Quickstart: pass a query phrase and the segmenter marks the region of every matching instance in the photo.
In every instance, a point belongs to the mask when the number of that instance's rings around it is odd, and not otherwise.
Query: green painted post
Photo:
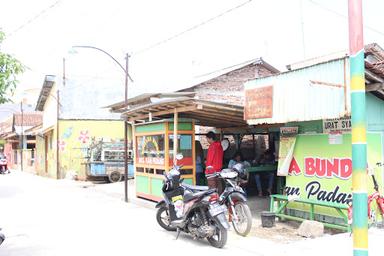
[[[353,170],[352,175],[353,209],[353,221],[352,225],[353,239],[353,255],[356,256],[368,255],[368,241],[367,184],[367,175],[366,171],[367,161],[366,132],[366,116],[365,93],[365,82],[364,71],[365,73],[364,58],[363,29],[362,16],[362,0],[348,0],[349,26],[350,68],[351,109],[352,127],[352,158]]]

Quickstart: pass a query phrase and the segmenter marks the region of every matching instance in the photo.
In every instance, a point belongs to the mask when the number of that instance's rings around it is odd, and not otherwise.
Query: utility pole
[[[23,118],[24,120],[23,113],[23,99],[20,103],[21,117],[21,134],[20,145],[21,143],[20,147],[21,165],[21,171],[23,171],[23,157],[24,141],[24,127],[23,122],[24,122]]]
[[[368,213],[367,180],[367,155],[366,132],[366,111],[365,76],[363,32],[362,0],[348,0],[348,7],[349,21],[350,75],[351,107],[352,133],[352,184],[353,200],[352,204],[353,210],[352,224],[353,240],[353,256],[368,256]]]
[[[129,56],[128,52],[125,57],[126,63],[125,67],[110,54],[104,50],[100,48],[92,46],[85,45],[81,46],[82,45],[78,46],[71,46],[74,48],[84,48],[93,49],[103,53],[108,56],[124,71],[125,77],[125,100],[124,100],[126,107],[128,103],[128,80],[129,78],[132,82],[133,81],[128,72]],[[127,120],[124,120],[124,138],[124,159],[125,157],[124,163],[125,167],[124,168],[124,176],[125,198],[125,202],[128,202],[128,125]]]
[[[60,148],[59,141],[59,121],[60,103],[60,93],[58,89],[57,92],[57,107],[56,112],[57,110],[56,129],[56,169],[56,175],[57,179],[59,179],[61,178],[60,169],[60,163],[59,156],[60,156],[59,152]]]
[[[128,124],[127,120],[124,119],[124,176],[125,196],[125,202],[128,202]],[[126,62],[125,71],[125,105],[127,108],[128,104],[128,73],[129,57],[130,57],[128,53],[127,53],[125,58]]]

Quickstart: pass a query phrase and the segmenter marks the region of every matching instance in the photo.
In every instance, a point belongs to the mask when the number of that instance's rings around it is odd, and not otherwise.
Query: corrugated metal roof
[[[35,110],[38,111],[43,111],[45,103],[50,94],[52,88],[55,82],[55,76],[53,75],[46,75],[44,80],[42,88],[40,92],[39,98],[38,98]]]
[[[272,118],[251,119],[246,121],[251,125],[267,123],[283,123],[297,121],[305,121],[329,118],[336,118],[347,115],[351,112],[346,108],[350,104],[345,104],[345,85],[346,83],[344,74],[345,64],[345,58],[344,58],[304,68],[250,81],[245,84],[245,90],[269,86],[273,86]],[[348,98],[349,88],[346,88]]]
[[[103,107],[106,108],[110,108],[112,113],[113,112],[120,112],[127,111],[127,109],[125,109],[127,106],[132,107],[136,107],[134,106],[148,104],[152,102],[151,98],[157,98],[161,99],[168,98],[189,97],[194,97],[195,93],[196,92],[175,92],[173,93],[146,93],[130,98],[127,100],[127,104],[125,104],[125,101],[118,102],[108,106]]]
[[[163,119],[172,118],[175,111],[179,113],[179,117],[182,118],[194,119],[198,125],[209,126],[218,128],[241,127],[247,126],[243,118],[243,107],[227,104],[195,99],[187,97],[180,97],[173,99],[166,99],[162,101],[139,106],[123,113],[122,117],[131,121],[142,120],[147,120],[150,116]]]

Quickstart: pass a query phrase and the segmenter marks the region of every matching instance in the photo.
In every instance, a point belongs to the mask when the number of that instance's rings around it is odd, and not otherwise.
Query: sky
[[[41,0],[1,0],[0,19],[0,27],[8,35],[2,46],[2,50],[12,54],[29,68],[20,78],[18,94],[37,95],[46,74],[53,74],[59,78],[63,76],[63,58],[67,59],[65,65],[66,77],[80,82],[78,86],[88,86],[95,81],[109,83],[113,86],[124,86],[124,72],[107,56],[92,49],[70,49],[75,45],[87,45],[99,47],[108,52],[124,65],[125,53],[130,53],[129,64],[129,72],[134,81],[130,83],[129,98],[144,92],[172,91],[193,85],[195,79],[201,75],[259,57],[281,70],[285,70],[287,64],[348,49],[348,37],[347,0],[197,0],[191,1],[179,0]],[[364,25],[364,43],[376,42],[384,47],[384,23],[381,19],[384,2],[380,0],[365,0],[363,4]]]

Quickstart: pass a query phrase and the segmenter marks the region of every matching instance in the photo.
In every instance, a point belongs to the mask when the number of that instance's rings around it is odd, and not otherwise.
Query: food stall
[[[347,212],[348,204],[352,197],[352,165],[351,106],[348,92],[349,88],[348,79],[349,75],[346,68],[349,62],[348,55],[333,59],[323,60],[299,67],[291,66],[292,70],[268,77],[253,80],[245,83],[245,118],[248,124],[256,126],[269,124],[279,126],[279,145],[277,175],[285,180],[285,188],[280,195],[272,195],[271,209],[278,217],[296,220],[312,219],[323,222],[325,226],[349,230]],[[365,97],[367,113],[366,121],[367,159],[367,165],[373,168],[380,187],[383,190],[383,169],[376,164],[383,162],[384,154],[383,146],[384,124],[383,118],[384,102],[384,92],[368,88]],[[367,88],[378,79],[384,78],[384,71],[372,67],[367,61],[366,80]],[[382,49],[367,50],[367,55],[376,56],[378,60],[383,58]],[[373,192],[372,180],[367,178],[368,195]]]
[[[173,166],[174,152],[174,135],[176,131],[177,140],[175,144],[178,149],[177,152],[183,154],[183,159],[178,161],[178,165],[183,165],[181,173],[185,183],[195,184],[195,147],[194,122],[189,119],[178,119],[176,130],[174,125],[175,123],[173,119],[165,119],[160,121],[148,122],[134,125],[134,139],[135,155],[134,159],[135,167],[136,193],[138,197],[156,201],[160,200],[162,196],[162,184],[164,171],[168,171]]]

